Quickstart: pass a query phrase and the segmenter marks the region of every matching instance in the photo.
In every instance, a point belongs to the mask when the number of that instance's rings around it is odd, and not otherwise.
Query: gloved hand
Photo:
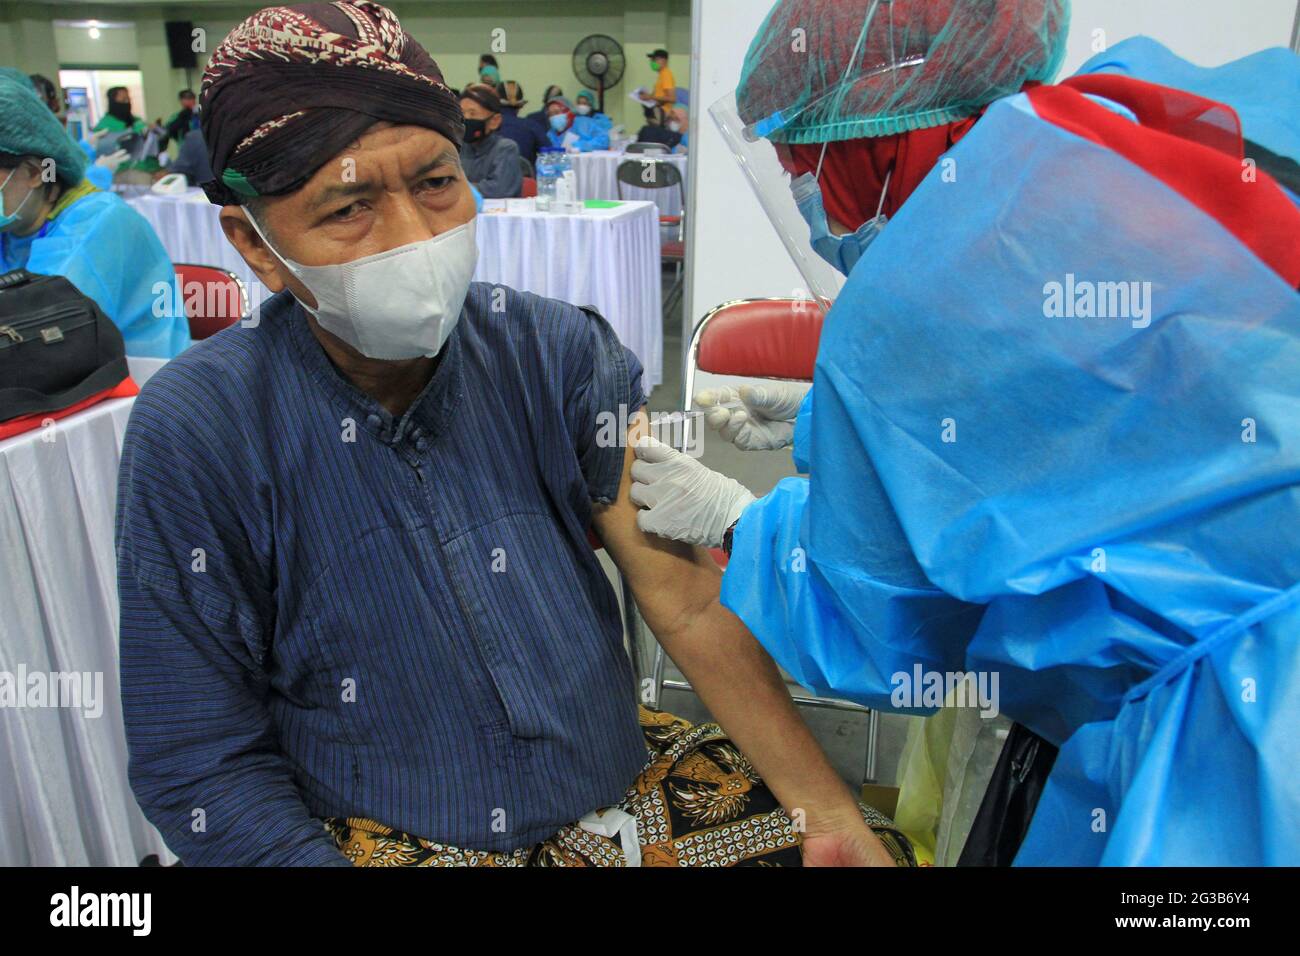
[[[708,425],[741,450],[771,450],[785,447],[793,443],[794,421],[810,385],[773,383],[758,385],[743,385],[738,389],[728,386],[695,393],[694,403],[705,411],[705,419]],[[738,401],[744,403],[742,408],[721,407]]]
[[[633,464],[630,496],[633,502],[645,509],[638,514],[637,523],[642,531],[700,546],[720,547],[727,529],[756,498],[735,480],[707,468],[694,459],[648,436],[633,446],[637,459]]]
[[[125,150],[118,150],[100,157],[95,160],[95,165],[105,167],[111,172],[116,172],[129,158],[129,153]]]

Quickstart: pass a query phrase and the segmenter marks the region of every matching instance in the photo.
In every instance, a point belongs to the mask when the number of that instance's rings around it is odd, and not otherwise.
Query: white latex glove
[[[634,448],[637,459],[630,470],[633,481],[630,493],[631,501],[645,509],[638,514],[637,523],[642,531],[700,546],[720,547],[726,530],[756,498],[737,481],[709,469],[696,460],[652,438],[640,439]]]
[[[748,451],[780,449],[793,443],[794,420],[811,385],[805,384],[773,383],[757,385],[742,385],[738,389],[728,386],[695,393],[694,404],[704,411],[707,424],[739,449]],[[742,408],[723,407],[738,402],[744,403]]]
[[[116,172],[129,158],[129,153],[125,150],[116,150],[118,151],[100,157],[95,160],[95,165],[105,167],[111,172]]]

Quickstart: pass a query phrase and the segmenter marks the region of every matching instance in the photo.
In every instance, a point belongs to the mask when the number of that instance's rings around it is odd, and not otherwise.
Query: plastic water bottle
[[[538,152],[536,162],[537,194],[537,207],[539,211],[547,211],[557,198],[557,185],[563,171],[560,167],[560,160],[564,158],[564,151],[557,147],[542,147]]]
[[[559,202],[572,202],[577,200],[576,174],[569,154],[562,150],[557,156],[556,169],[555,200]]]

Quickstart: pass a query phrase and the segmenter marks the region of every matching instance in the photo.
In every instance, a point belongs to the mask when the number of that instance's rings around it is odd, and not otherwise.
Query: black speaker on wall
[[[197,57],[193,47],[193,39],[192,35],[193,25],[191,21],[165,21],[165,28],[172,69],[191,69],[197,66]]]

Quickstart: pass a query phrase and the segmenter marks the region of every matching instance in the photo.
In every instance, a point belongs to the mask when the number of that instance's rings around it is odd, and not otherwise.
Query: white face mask
[[[668,129],[673,132],[680,132],[681,128],[681,123],[674,121],[670,121],[667,125]]]
[[[575,108],[575,112],[579,115],[589,115],[591,111],[591,107],[585,104],[578,104]]]
[[[436,356],[452,332],[460,315],[477,262],[476,219],[433,237],[345,263],[310,267],[287,259],[276,252],[252,216],[244,213],[268,247],[311,293],[319,305],[310,310],[321,326],[370,359],[399,360]]]

